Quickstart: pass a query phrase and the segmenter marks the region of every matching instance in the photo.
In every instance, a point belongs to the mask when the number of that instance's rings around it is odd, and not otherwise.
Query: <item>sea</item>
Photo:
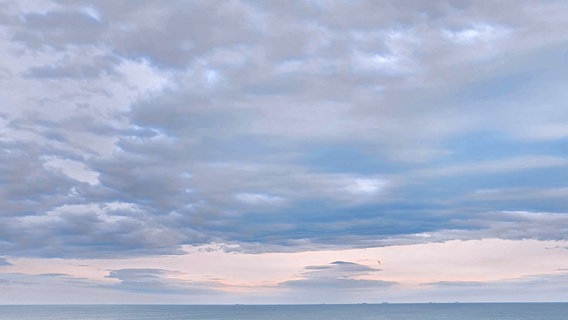
[[[315,305],[4,305],[0,306],[0,320],[9,320],[54,319],[61,320],[93,320],[97,319],[116,320],[216,320],[368,320],[508,320],[568,320],[568,303],[427,303],[425,304],[389,304]]]

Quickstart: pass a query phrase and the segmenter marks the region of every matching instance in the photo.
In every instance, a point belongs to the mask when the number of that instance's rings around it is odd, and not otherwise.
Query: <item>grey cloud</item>
[[[94,57],[93,61],[77,61],[79,62],[71,61],[62,61],[58,64],[46,66],[33,67],[29,69],[27,76],[38,79],[81,79],[85,80],[97,78],[104,74],[116,73],[114,64],[109,57]]]
[[[564,167],[568,166],[568,159],[562,157],[546,156],[524,156],[520,157],[488,161],[478,161],[472,164],[467,164],[452,166],[445,166],[442,168],[436,168],[423,170],[416,172],[416,176],[424,176],[465,175],[478,174],[499,173],[511,171],[520,171],[533,170],[552,167]]]
[[[159,269],[121,269],[112,271],[110,273],[107,277],[120,280],[120,284],[115,287],[117,288],[134,291],[149,292],[154,292],[181,293],[182,288],[173,284],[173,282],[169,283],[160,277],[169,272]]]
[[[474,299],[478,299],[477,301],[495,301],[494,299],[508,292],[516,292],[515,297],[509,297],[510,301],[562,301],[566,296],[566,274],[539,274],[510,279],[506,279],[494,281],[480,282],[444,282],[432,283],[425,286],[426,290],[435,297],[440,293],[444,292],[446,296],[453,296],[456,301],[475,301]]]
[[[112,161],[100,161],[92,164],[92,168],[99,173],[99,179],[106,198],[117,199],[122,202],[135,203],[150,210],[152,214],[167,214],[186,205],[191,205],[191,195],[187,192],[191,187],[188,176],[183,176],[183,168],[176,170],[174,162],[171,167],[166,163],[160,162],[163,158],[158,155],[153,160],[147,157],[151,155],[145,155],[145,158],[136,157],[136,155],[126,154],[122,157],[118,157]]]
[[[182,139],[190,139],[186,142],[198,142],[208,136],[217,136],[233,132],[235,124],[231,120],[241,118],[235,111],[227,110],[225,111],[213,105],[211,98],[206,95],[196,93],[180,94],[176,92],[172,92],[172,96],[159,96],[155,98],[146,100],[134,105],[129,116],[131,121],[138,126],[143,127],[155,128],[160,130],[171,136]],[[182,143],[187,141],[181,140]]]
[[[143,301],[148,304],[167,304],[173,301],[180,304],[205,303],[215,297],[223,299],[228,302],[233,301],[236,297],[218,290],[222,285],[214,281],[188,281],[171,278],[181,275],[177,272],[159,269],[118,269],[109,272],[109,278],[104,281],[87,279],[64,274],[42,274],[0,273],[0,283],[3,287],[0,297],[4,303],[23,304],[41,304],[46,302],[46,297],[49,297],[49,302],[55,304],[67,304],[71,303],[84,304],[102,303],[106,304],[129,303],[139,303]]]
[[[3,266],[8,266],[13,265],[7,260],[5,259],[7,258],[4,258],[0,257],[0,267]]]
[[[180,233],[165,227],[153,218],[142,211],[132,210],[114,210],[110,208],[98,208],[92,205],[76,205],[58,208],[43,215],[26,216],[9,219],[5,219],[0,231],[3,236],[2,246],[4,251],[9,251],[14,255],[20,255],[48,257],[77,257],[81,258],[96,257],[119,257],[125,254],[131,255],[150,254],[175,254],[180,253],[178,245],[183,237]]]
[[[219,2],[178,4],[170,1],[168,6],[149,1],[133,3],[97,3],[97,7],[100,11],[103,18],[118,22],[118,29],[113,29],[108,35],[107,41],[111,43],[118,54],[132,58],[145,58],[160,66],[180,68],[184,67],[193,59],[199,56],[222,47],[240,46],[254,39],[256,32],[253,25],[248,20],[249,16],[254,14],[246,3],[235,2],[231,3]]]
[[[568,249],[568,247],[564,247],[557,245],[555,246],[549,247],[545,247],[546,250],[551,250],[564,249]]]
[[[73,180],[59,172],[45,168],[42,158],[53,151],[32,143],[19,143],[1,142],[3,148],[0,154],[1,163],[0,168],[0,175],[2,179],[2,186],[0,193],[5,200],[0,204],[3,213],[3,217],[33,215],[39,212],[46,212],[58,206],[80,200],[71,194],[71,190],[76,184]]]
[[[358,278],[381,270],[362,265],[356,263],[341,261],[335,261],[328,265],[318,266],[307,266],[301,274],[301,279],[297,280],[292,280],[281,283],[280,286],[288,288],[296,288],[322,290],[326,290],[331,287],[340,290],[349,290],[372,289],[391,286],[397,284],[394,282],[378,280],[361,279]]]
[[[324,198],[333,199],[340,204],[359,203],[381,203],[395,186],[390,183],[389,177],[379,175],[365,176],[353,174],[340,174],[311,172],[307,168],[299,166],[257,164],[253,163],[223,163],[211,165],[197,165],[192,168],[195,173],[193,178],[195,186],[211,195],[218,196],[237,194],[244,191],[250,194],[271,195],[290,200],[313,199]],[[223,184],[214,183],[217,181],[224,181]]]
[[[333,267],[325,265],[323,266],[306,266],[305,269],[308,270],[324,270],[332,268]]]
[[[546,199],[550,201],[557,199],[565,199],[568,194],[568,188],[528,188],[505,188],[501,189],[484,189],[476,190],[470,194],[466,195],[467,199],[470,199],[480,201],[505,201],[510,200],[535,199]]]
[[[252,175],[245,168],[219,167],[209,167],[210,173],[203,169],[194,174],[183,174],[196,168],[180,165],[184,157],[177,157],[172,147],[152,140],[154,136],[148,136],[150,140],[138,139],[122,142],[124,153],[112,161],[94,163],[90,166],[100,173],[101,185],[91,186],[81,185],[75,190],[80,191],[77,201],[86,201],[81,197],[102,202],[117,201],[133,205],[139,209],[120,212],[109,211],[103,215],[94,212],[74,213],[69,210],[35,219],[22,219],[5,223],[3,233],[9,244],[4,247],[16,253],[49,256],[79,256],[160,253],[177,253],[181,243],[199,244],[218,239],[241,242],[243,248],[254,251],[276,249],[275,243],[294,251],[328,245],[385,245],[382,240],[383,232],[373,225],[384,225],[387,219],[396,225],[398,221],[405,222],[383,212],[376,216],[369,216],[373,210],[358,217],[356,211],[351,211],[345,221],[337,222],[310,220],[309,216],[302,218],[302,213],[270,216],[239,213],[219,210],[232,204],[223,197],[233,192],[215,192],[215,188],[236,188],[249,185],[262,190],[267,190],[275,184],[281,188],[290,184],[289,190],[301,188],[306,197],[306,186],[321,178],[323,185],[329,185],[337,176],[299,174],[297,183],[293,175],[276,184],[263,178],[290,172],[290,167],[264,172],[256,167],[250,167]],[[518,238],[529,237],[563,237],[562,223],[551,224],[537,217],[519,223],[530,224],[531,228],[517,228],[518,223],[508,222],[508,214],[490,215],[485,218],[456,220],[435,225],[434,229],[410,229],[411,233],[428,232],[450,226],[478,231],[449,233],[443,239],[488,236],[497,236]],[[205,192],[211,204],[201,204],[188,189]],[[526,233],[537,225],[545,227],[542,233]],[[230,172],[245,169],[234,177],[222,175],[225,169]],[[339,219],[340,215],[334,218],[334,214],[320,214],[320,219]],[[290,224],[296,221],[305,221],[300,225],[291,229]],[[322,190],[316,182],[312,192],[316,194]],[[433,241],[435,238],[420,238],[411,241]],[[160,163],[170,163],[165,172]],[[94,248],[96,252],[84,251],[85,247]],[[285,197],[293,197],[295,193],[285,193]],[[299,239],[306,239],[304,246],[300,245]],[[262,248],[254,248],[254,242],[258,242]],[[239,224],[235,221],[247,221],[251,223]],[[22,243],[29,243],[28,247],[18,246]],[[424,215],[423,220],[427,222],[430,218]],[[362,230],[356,225],[367,226]],[[152,157],[146,156],[146,152],[150,152]],[[400,229],[400,233],[410,232]],[[41,225],[40,232],[35,231]],[[360,236],[354,237],[353,232]]]
[[[471,231],[464,231],[464,236],[469,233],[474,236],[481,237],[494,237],[506,239],[528,239],[551,240],[560,240],[565,239],[568,226],[568,215],[564,213],[517,211],[505,211],[503,212],[488,212],[469,219],[465,219],[457,224]]]
[[[39,274],[38,276],[43,277],[56,278],[65,277],[69,276],[67,274],[59,273],[48,273],[46,274]]]
[[[9,273],[1,273],[0,278],[3,288],[0,297],[4,303],[20,304],[24,303],[31,304],[45,304],[47,296],[50,303],[68,304],[70,303],[87,304],[100,303],[135,302],[131,298],[124,294],[119,290],[113,290],[106,287],[98,281],[94,281],[82,278],[73,277],[68,275],[36,275]],[[152,301],[160,301],[155,299],[159,295],[153,295],[149,294],[148,297],[154,298],[148,300],[148,303]]]
[[[443,242],[457,239],[464,240],[474,240],[490,238],[517,240],[529,239],[548,240],[565,240],[566,236],[567,217],[566,213],[550,212],[512,211],[481,211],[477,208],[462,208],[460,216],[441,224],[429,231],[419,232],[412,234],[399,235],[386,243],[380,240],[369,243],[369,245],[395,245],[414,244],[428,242]]]
[[[379,269],[377,269],[366,266],[351,262],[339,261],[329,263],[333,266],[342,270],[348,271],[351,272],[369,272],[382,271]]]
[[[73,45],[94,45],[100,42],[104,29],[104,25],[98,20],[84,12],[78,12],[62,10],[63,11],[52,11],[45,14],[38,14],[36,13],[24,15],[22,25],[20,29],[14,33],[13,39],[24,43],[29,47],[35,49],[42,49],[45,47],[53,47],[57,49],[63,49],[68,46]]]
[[[427,159],[446,154],[443,149],[433,143],[429,146],[418,146],[413,143],[417,130],[423,133],[423,138],[431,137],[434,141],[449,134],[468,130],[473,126],[478,126],[480,120],[473,110],[467,110],[468,117],[463,117],[463,109],[455,110],[452,103],[444,105],[432,98],[438,92],[418,91],[413,95],[399,94],[396,89],[387,91],[385,96],[373,94],[371,88],[392,83],[389,75],[383,83],[370,83],[378,79],[383,79],[381,75],[358,79],[360,74],[351,75],[349,66],[341,68],[341,64],[349,64],[349,59],[338,53],[337,62],[331,58],[325,62],[332,65],[337,64],[329,76],[306,74],[313,52],[299,54],[291,59],[275,58],[275,62],[258,65],[245,64],[249,70],[244,73],[240,68],[233,73],[230,68],[216,68],[214,60],[209,61],[205,56],[203,64],[209,64],[209,68],[222,70],[223,85],[216,89],[216,99],[234,105],[244,106],[254,114],[260,114],[264,116],[248,118],[247,125],[249,133],[260,135],[273,135],[295,139],[302,139],[307,136],[317,139],[333,139],[342,137],[346,131],[359,138],[372,137],[379,140],[379,145],[388,141],[381,141],[381,136],[396,137],[394,143],[388,147],[394,152],[393,156],[403,159],[417,159],[419,154]],[[195,97],[195,103],[164,110],[164,114],[159,115],[161,119],[170,119],[180,123],[186,115],[185,127],[189,130],[196,129],[191,122],[203,122],[203,116],[189,111],[211,103],[206,97]],[[290,73],[296,76],[279,74],[274,66],[280,63],[291,66],[296,63],[297,67]],[[217,120],[229,114],[236,114],[242,111],[225,108],[212,117]],[[236,95],[240,85],[247,93],[249,88],[255,88],[249,96]],[[410,123],[414,124],[412,133],[397,129],[406,127]],[[428,117],[429,126],[421,126],[424,117]],[[218,128],[226,126],[227,122],[223,121],[213,126]],[[321,51],[327,52],[332,45],[322,46]],[[254,92],[269,93],[269,99]],[[262,47],[271,48],[273,43],[265,43]],[[232,123],[232,127],[237,130],[245,130]],[[204,120],[211,125],[211,115]],[[399,123],[393,128],[386,123]],[[291,122],[295,122],[296,126],[287,126]],[[308,57],[307,61],[302,62],[304,55]],[[253,51],[253,61],[256,56],[257,51]],[[171,119],[176,115],[183,115],[179,118]],[[300,46],[291,44],[292,49]],[[323,105],[320,101],[330,101]],[[428,113],[418,111],[428,109]],[[428,105],[440,105],[435,108]],[[387,113],[386,106],[391,106]],[[262,107],[268,105],[277,107]],[[412,151],[418,148],[423,150]]]
[[[112,270],[107,277],[120,280],[121,283],[111,286],[111,288],[123,290],[148,293],[171,294],[201,294],[214,293],[218,288],[218,284],[211,282],[192,282],[167,278],[168,275],[175,275],[178,273],[160,269],[120,269],[118,270]]]
[[[8,38],[4,38],[6,63],[1,80],[19,90],[6,90],[6,139],[2,138],[0,246],[6,254],[79,257],[157,253],[179,253],[180,245],[217,241],[254,251],[364,246],[489,236],[565,239],[564,216],[512,216],[495,209],[496,198],[481,192],[469,198],[486,200],[481,209],[460,198],[451,183],[427,180],[442,176],[491,174],[566,166],[563,157],[519,155],[510,161],[471,161],[471,165],[453,165],[454,151],[447,144],[452,136],[487,130],[496,130],[520,139],[556,141],[566,136],[564,100],[566,4],[546,3],[536,6],[529,2],[457,1],[439,3],[375,1],[352,3],[332,1],[308,2],[152,2],[61,1],[46,12],[19,12],[16,2],[0,13]],[[321,148],[339,147],[335,154],[341,154],[345,146],[358,145],[367,158],[380,159],[364,170],[351,163],[338,170],[325,165],[333,158],[308,162],[305,155]],[[561,199],[565,188],[533,189],[513,186],[499,189],[503,198],[516,201],[514,192],[533,193],[537,199]],[[75,179],[68,163],[83,167],[92,179]],[[135,209],[109,210],[110,203],[120,203]],[[336,270],[341,265],[315,266],[308,270]],[[47,159],[62,159],[59,168],[49,167]],[[510,89],[497,86],[503,78],[512,80]],[[433,239],[414,236],[426,232],[433,234]],[[133,70],[123,71],[124,65],[134,65]],[[164,80],[163,88],[152,83]]]
[[[28,287],[28,288],[39,285],[50,285],[58,287],[61,285],[72,285],[77,287],[86,288],[97,286],[97,281],[92,281],[88,279],[79,277],[75,277],[67,274],[59,273],[33,274],[15,273],[0,273],[0,280],[5,280],[12,288],[19,287]]]
[[[421,284],[426,286],[455,287],[476,287],[487,286],[491,284],[489,282],[477,281],[438,281],[440,282],[427,283]]]
[[[224,94],[229,101],[235,101],[234,89],[241,83],[243,87],[265,86],[269,81],[277,81],[275,86],[267,85],[271,87],[282,87],[286,93],[286,88],[291,85],[300,88],[306,88],[289,95],[282,103],[291,111],[278,111],[285,108],[267,108],[260,110],[264,113],[269,112],[275,117],[290,117],[290,120],[305,121],[303,126],[294,126],[307,128],[298,132],[292,131],[288,125],[280,127],[280,122],[272,123],[266,123],[266,119],[259,118],[252,122],[251,129],[258,134],[266,134],[277,133],[281,130],[281,135],[300,135],[301,139],[306,133],[314,136],[331,134],[335,137],[345,130],[353,131],[357,127],[365,127],[369,132],[360,132],[360,136],[372,135],[376,138],[385,135],[401,135],[401,139],[409,142],[413,137],[404,137],[404,132],[394,132],[378,123],[361,126],[360,121],[364,121],[365,117],[357,117],[358,113],[371,111],[369,103],[382,105],[382,99],[373,94],[368,101],[361,101],[347,102],[360,97],[366,97],[366,94],[349,94],[353,89],[353,84],[348,81],[347,86],[339,87],[345,81],[339,81],[335,79],[358,77],[358,74],[352,75],[348,67],[341,68],[341,64],[350,63],[341,61],[349,51],[339,52],[329,60],[333,64],[337,64],[331,78],[319,75],[315,79],[306,75],[296,77],[280,76],[272,66],[279,64],[276,62],[297,61],[303,61],[305,55],[309,58],[320,52],[329,52],[331,47],[337,47],[337,45],[326,44],[316,51],[308,51],[292,54],[293,58],[273,57],[269,55],[272,60],[262,64],[256,64],[246,63],[247,69],[253,70],[243,74],[241,67],[235,73],[231,73],[230,68],[220,68],[225,72],[230,71],[221,77],[226,78],[229,90],[217,96],[223,99]],[[320,7],[305,4],[283,5],[279,8],[267,5],[247,6],[242,4],[212,8],[191,8],[198,11],[202,10],[208,13],[202,15],[207,22],[209,18],[214,21],[217,14],[229,14],[228,21],[239,20],[236,16],[250,18],[256,14],[247,15],[237,14],[241,10],[253,12],[260,11],[267,15],[277,17],[286,26],[297,25],[299,21],[301,30],[312,29],[311,25],[305,22],[305,17],[314,16],[321,19],[324,26],[319,28],[327,31],[323,33],[333,35],[338,33],[347,38],[343,41],[330,37],[338,44],[347,48],[360,45],[356,39],[351,39],[349,35],[345,35],[339,32],[342,28],[335,27],[329,30],[325,27],[327,23],[324,17],[340,16],[335,21],[341,21],[348,30],[369,29],[390,30],[389,25],[398,21],[408,13],[412,12],[410,22],[418,22],[435,17],[445,17],[449,12],[453,13],[472,8],[466,5],[464,9],[453,8],[449,5],[432,5],[427,6],[412,2],[413,10],[404,10],[387,2],[377,5],[382,9],[378,12],[384,15],[384,19],[377,19],[374,11],[369,11],[369,8],[377,4],[363,3],[357,6],[349,6],[333,4],[327,4]],[[185,19],[181,22],[176,19],[177,15],[194,15],[193,11],[159,9],[155,10],[144,9],[144,5],[153,5],[146,3],[138,4],[131,10],[114,10],[111,5],[101,3],[102,11],[107,13],[109,19],[130,19],[137,22],[140,15],[153,13],[157,16],[153,23],[158,25],[149,32],[145,30],[140,32],[147,36],[150,32],[150,39],[153,32],[163,32],[166,36],[160,38],[161,46],[148,45],[131,51],[149,52],[163,48],[167,52],[172,54],[184,51],[178,47],[181,42],[176,35],[177,30],[182,30],[185,23],[196,19]],[[314,107],[312,101],[331,100],[341,100],[343,96],[345,104],[355,106],[355,111],[347,113],[347,117],[342,117],[343,112],[338,112],[336,119],[326,117],[329,121],[323,121],[322,125],[310,125],[322,119],[318,112],[310,112]],[[385,100],[384,104],[400,105],[397,109],[392,120],[405,122],[411,120],[410,114],[417,114],[410,105],[417,103],[419,98],[416,102],[402,99],[396,95],[392,99]],[[272,39],[269,35],[264,42],[259,40],[252,42],[262,48],[268,50],[272,49],[280,43],[287,43],[274,34]],[[171,60],[173,64],[180,64],[179,59],[189,62],[188,58],[172,58],[157,52],[149,56],[158,57],[156,61],[166,61]],[[238,28],[232,28],[221,33],[225,36],[239,38],[241,47],[246,38],[242,36],[243,32],[232,34],[234,30],[243,31]],[[209,57],[206,55],[198,59],[205,64],[216,70],[214,59],[209,63]],[[256,50],[251,58],[252,61],[259,61],[263,51]],[[277,29],[277,25],[270,24],[264,27],[269,34]],[[215,45],[216,50],[226,50],[226,45],[221,41]],[[306,43],[311,43],[311,40],[321,36],[320,31],[316,31]],[[450,110],[441,110],[445,112],[450,112],[449,116],[457,120],[459,115]],[[144,37],[137,37],[137,31],[133,31],[133,35],[127,32],[125,36],[135,39]],[[444,121],[444,125],[436,125],[434,129],[448,128],[448,121]],[[290,33],[295,28],[283,27],[282,34]],[[417,146],[410,146],[399,152],[403,155]],[[294,44],[284,46],[288,48],[303,48],[303,45]],[[293,73],[301,74],[305,68],[303,64]],[[368,83],[370,79],[382,78],[374,76],[357,82]],[[114,11],[119,12],[132,12],[128,14],[113,16]],[[357,25],[364,21],[373,24],[367,27]],[[321,106],[327,110],[335,111],[333,106]],[[337,128],[329,132],[321,132],[324,128]],[[354,121],[343,120],[349,118],[354,115]],[[290,39],[300,39],[302,38],[292,35]],[[386,42],[391,41],[386,38],[377,42]],[[300,101],[308,101],[296,108]],[[260,99],[256,99],[260,105],[265,102]],[[432,114],[432,121],[436,120],[436,114]],[[427,130],[417,125],[417,130]],[[369,17],[369,12],[373,12],[373,19]],[[238,103],[251,104],[246,100]],[[483,3],[482,8],[491,6]],[[187,57],[194,56],[190,54],[183,54]],[[174,28],[169,25],[180,24]],[[433,10],[436,14],[427,14]],[[315,87],[320,83],[324,84],[320,87]],[[312,105],[310,109],[303,105]],[[378,114],[379,118],[384,118],[382,114]],[[360,18],[367,15],[369,19]],[[407,160],[413,156],[406,156]],[[411,32],[420,32],[419,29]],[[175,47],[168,48],[169,44]],[[278,53],[283,50],[274,50]],[[338,95],[333,98],[329,95]],[[154,41],[148,40],[152,45]],[[370,87],[378,85],[373,83]],[[274,104],[274,99],[269,103]],[[421,114],[420,120],[425,115]],[[119,43],[127,43],[125,40]],[[379,24],[384,22],[385,26]],[[178,112],[184,109],[179,108]],[[147,22],[147,17],[143,20]],[[302,81],[302,85],[297,84]],[[434,150],[429,150],[435,154]],[[189,27],[190,31],[194,29]]]

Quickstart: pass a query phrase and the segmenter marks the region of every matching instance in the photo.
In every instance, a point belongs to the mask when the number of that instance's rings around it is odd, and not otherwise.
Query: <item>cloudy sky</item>
[[[500,1],[361,1],[323,0],[287,1],[83,1],[1,0],[0,17],[0,303],[321,303],[467,301],[567,301],[568,293],[568,2],[552,0]]]

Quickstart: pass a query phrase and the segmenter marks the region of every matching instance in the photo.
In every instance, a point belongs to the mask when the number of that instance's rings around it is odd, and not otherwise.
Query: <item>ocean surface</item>
[[[344,320],[348,319],[361,320],[441,320],[445,319],[458,320],[568,320],[568,303],[481,303],[477,304],[463,303],[441,304],[433,303],[431,304],[371,304],[349,305],[226,305],[219,306],[177,305],[96,305],[0,306],[0,320],[11,320],[49,319],[66,320],[89,320],[94,319],[123,320],[151,320],[155,319],[168,320],[180,320],[184,319],[201,320],[243,320],[247,319],[270,320]]]

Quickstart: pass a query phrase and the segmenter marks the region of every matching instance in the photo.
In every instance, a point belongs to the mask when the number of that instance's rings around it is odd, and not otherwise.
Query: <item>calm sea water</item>
[[[568,319],[568,303],[504,303],[478,304],[461,303],[457,304],[385,304],[375,305],[371,304],[353,305],[272,305],[252,306],[246,305],[224,306],[164,305],[90,305],[40,306],[0,306],[0,319],[7,320],[51,319],[64,320],[92,320],[96,319],[119,320],[151,320],[155,319],[166,320],[180,320],[184,319],[201,320],[307,320],[344,320],[348,319],[365,320],[445,320],[564,320]]]

